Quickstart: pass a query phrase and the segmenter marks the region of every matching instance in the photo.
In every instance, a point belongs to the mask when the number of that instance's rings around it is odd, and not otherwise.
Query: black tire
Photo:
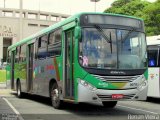
[[[118,101],[104,101],[106,102],[102,102],[103,106],[106,108],[114,108],[116,106],[117,102]]]
[[[17,83],[17,96],[18,98],[22,98],[24,96],[21,90],[21,84],[19,80]]]
[[[60,100],[60,97],[59,92],[60,94],[58,87],[59,86],[55,83],[54,83],[51,88],[50,93],[52,105],[55,109],[61,109],[63,106],[63,102],[64,101]]]

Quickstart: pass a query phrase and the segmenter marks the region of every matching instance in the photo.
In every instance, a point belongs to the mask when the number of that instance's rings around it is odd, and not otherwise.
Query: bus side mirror
[[[75,38],[76,39],[80,39],[81,37],[81,29],[78,25],[76,28],[75,26],[75,32],[74,30]]]

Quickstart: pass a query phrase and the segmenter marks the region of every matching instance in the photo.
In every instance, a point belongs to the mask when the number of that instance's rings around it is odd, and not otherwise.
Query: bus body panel
[[[144,81],[147,79],[143,76],[145,75],[128,76],[108,76],[92,75],[88,75],[83,79],[87,82],[93,85],[97,88],[102,89],[114,89],[118,90],[129,89],[134,89],[138,88],[142,81]]]
[[[52,57],[54,58],[47,58],[42,60],[38,60],[34,61],[33,66],[33,93],[36,94],[44,96],[49,97],[49,86],[50,80],[54,79],[55,81],[56,79],[58,83],[61,80],[57,77],[59,77],[59,71],[56,66],[57,65],[61,66],[61,65],[60,61],[58,61],[57,62],[56,57]],[[54,62],[56,61],[57,63]]]
[[[111,83],[111,79],[103,79],[107,76],[102,76],[95,75],[98,76],[99,77],[93,77],[94,75],[92,75],[88,74],[84,79],[80,79],[80,78],[77,79],[78,85],[78,101],[81,102],[88,102],[86,101],[99,102],[105,101],[118,100],[116,99],[112,99],[112,94],[118,94],[123,95],[123,98],[117,99],[120,100],[146,100],[147,95],[148,85],[146,79],[144,75],[134,76],[128,76],[130,77],[127,82],[124,83],[124,82],[119,81],[120,82],[115,82],[112,80],[112,82]],[[115,81],[115,77],[118,80],[119,77],[122,78],[126,76],[113,76]],[[86,84],[89,84],[89,86],[86,85],[81,82],[82,81],[86,81]],[[133,79],[132,77],[136,78],[131,82],[129,80]],[[95,89],[92,89],[91,86],[96,88]],[[108,82],[106,81],[108,80]],[[144,84],[145,82],[145,86]]]
[[[160,72],[160,68],[156,67],[151,67],[153,68],[148,68],[148,76],[149,74],[148,82],[149,86],[148,87],[148,92],[147,96],[149,97],[153,97],[160,98],[160,74],[159,76]]]
[[[23,92],[27,92],[26,85],[27,80],[26,82],[27,78],[27,63],[25,62],[21,63],[20,62],[18,66],[19,66],[17,73],[18,71],[18,75],[15,79],[19,78],[18,79],[20,80],[21,84],[22,93]]]
[[[148,50],[147,48],[148,54],[148,64],[149,62],[148,67],[148,92],[147,96],[150,97],[156,98],[160,98],[160,53],[159,55],[160,51],[160,41],[159,43],[160,36],[151,36],[147,37],[147,44]]]
[[[110,90],[98,89],[94,91],[91,90],[87,88],[80,84],[78,84],[78,102],[100,102],[100,103],[104,101],[115,101],[119,100],[117,101],[126,100],[146,100],[147,94],[148,85],[146,85],[143,89],[139,90],[140,89],[135,89],[119,90]],[[123,97],[122,98],[118,98],[116,99],[111,96],[116,94],[117,95],[123,95]]]

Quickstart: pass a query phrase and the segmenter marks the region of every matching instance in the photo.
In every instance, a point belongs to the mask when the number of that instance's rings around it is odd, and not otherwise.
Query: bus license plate
[[[112,99],[122,99],[123,98],[123,94],[112,94]]]

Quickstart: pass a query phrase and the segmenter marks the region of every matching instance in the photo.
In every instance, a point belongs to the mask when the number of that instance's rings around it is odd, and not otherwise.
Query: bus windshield
[[[133,30],[128,30],[101,28],[98,26],[93,27],[95,28],[83,28],[82,31],[82,40],[80,41],[79,48],[79,60],[80,64],[84,67],[90,68],[109,69],[144,69],[147,67],[146,64],[146,47],[145,34],[141,32],[137,32]]]

